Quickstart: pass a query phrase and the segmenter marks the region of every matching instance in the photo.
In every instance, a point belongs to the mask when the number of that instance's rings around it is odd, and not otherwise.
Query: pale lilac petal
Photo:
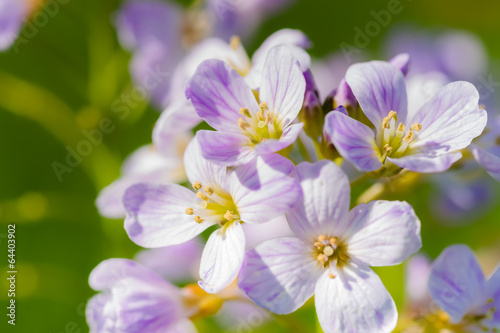
[[[230,175],[229,182],[229,191],[238,210],[241,220],[251,224],[264,223],[289,211],[302,195],[301,187],[290,175],[294,170],[294,166],[291,161],[278,154],[268,154],[257,157],[247,164],[238,168]]]
[[[430,296],[428,288],[428,281],[431,267],[431,263],[427,256],[420,254],[414,254],[406,263],[406,275],[405,291],[409,299],[409,303],[413,305],[427,305],[430,301]]]
[[[6,50],[13,44],[20,33],[25,19],[28,13],[28,1],[12,0],[0,0],[0,51]]]
[[[406,86],[408,97],[408,112],[407,119],[413,118],[423,105],[432,99],[440,89],[450,82],[446,75],[441,72],[435,71],[418,74],[414,74],[406,79]]]
[[[196,333],[198,332],[195,326],[191,320],[187,319],[182,319],[177,322],[173,327],[171,327],[166,331],[163,333]]]
[[[272,318],[270,312],[260,307],[252,302],[244,296],[239,302],[238,300],[232,301],[230,300],[225,302],[214,318],[217,322],[224,332],[249,332],[269,322]]]
[[[342,79],[338,86],[338,87],[335,92],[334,99],[334,106],[340,107],[344,107],[345,111],[345,107],[352,106],[350,107],[355,108],[357,102],[350,87],[347,83],[345,79]],[[347,110],[346,112],[346,116],[347,114]]]
[[[462,149],[468,146],[474,138],[480,135],[485,127],[487,122],[487,114],[485,110],[481,110],[478,105],[479,101],[479,94],[476,88],[471,84],[467,82],[453,82],[440,89],[437,94],[418,111],[407,123],[410,127],[413,123],[418,123],[422,125],[421,131],[417,132],[415,141],[411,148],[422,153],[442,154]]]
[[[398,314],[395,304],[379,277],[369,268],[355,268],[345,267],[336,278],[331,279],[326,271],[320,278],[315,288],[315,304],[320,324],[325,333],[370,332],[387,333],[392,332],[396,326]]]
[[[302,130],[304,123],[297,123],[299,124],[294,124],[287,126],[284,130],[280,139],[279,140],[273,139],[269,139],[264,141],[260,143],[255,146],[255,152],[258,154],[265,154],[270,153],[277,152],[286,148],[293,144],[296,140]]]
[[[227,132],[235,132],[239,133],[241,130],[238,125],[238,120],[241,116],[240,111],[241,108],[248,108],[252,114],[256,114],[259,110],[257,101],[251,90],[245,82],[242,76],[234,70],[226,62],[219,60],[212,59],[205,61],[199,65],[195,73],[187,84],[186,91],[186,96],[193,104],[199,116],[215,129]]]
[[[281,45],[272,48],[268,54],[264,65],[259,97],[261,101],[267,103],[270,112],[274,112],[277,116],[278,121],[285,126],[292,123],[295,119],[300,111],[304,100],[305,88],[306,85],[304,75],[290,49],[287,46]]]
[[[444,155],[436,156],[428,154],[420,154],[410,155],[399,158],[387,158],[388,161],[396,165],[414,172],[425,173],[435,173],[442,172],[447,170],[457,161],[462,158],[462,153],[458,152],[453,153],[449,153]]]
[[[148,249],[140,251],[135,257],[136,261],[149,268],[169,281],[176,282],[185,282],[197,279],[200,260],[203,248],[200,239],[196,238],[182,244],[154,249]]]
[[[363,111],[368,118],[377,128],[381,127],[383,118],[387,116],[390,111],[396,111],[398,115],[398,121],[405,122],[407,113],[407,98],[404,77],[401,71],[394,66],[386,62],[376,61],[352,65],[348,70],[346,74],[346,79],[361,107]]]
[[[472,153],[477,162],[487,171],[490,176],[499,181],[500,181],[500,155],[496,155],[486,150],[485,150],[478,146],[473,144],[471,147]]]
[[[311,255],[311,247],[298,238],[290,237],[285,237],[265,241],[247,251],[245,258],[238,280],[238,286],[258,305],[277,314],[287,314],[293,312],[302,306],[314,293],[315,285],[323,270],[318,267],[317,262]]]
[[[405,76],[408,72],[410,61],[410,55],[407,53],[402,53],[395,56],[391,59],[389,61],[390,65],[391,64],[400,70]]]
[[[349,255],[361,261],[368,266],[383,266],[396,265],[402,262],[421,248],[422,244],[420,236],[420,222],[411,205],[405,202],[397,201],[373,201],[366,204],[361,204],[352,209],[349,215],[350,224],[348,231],[344,234],[347,239],[346,242],[348,247]]]
[[[219,131],[214,131],[202,130],[197,132],[196,136],[200,142],[202,155],[204,158],[222,166],[235,166],[247,163],[255,156],[255,152],[248,137],[240,133],[230,133]]]
[[[359,171],[373,171],[378,169],[383,166],[380,160],[380,152],[376,144],[374,132],[367,126],[356,120],[345,115],[340,112],[329,112],[325,119],[324,132],[331,140],[335,147],[341,155],[343,157],[356,166]]]
[[[334,162],[326,160],[312,164],[308,162],[300,163],[296,169],[297,178],[302,188],[303,196],[287,215],[287,218],[291,229],[300,237],[306,241],[312,241],[320,235],[333,235],[338,233],[342,233],[345,228],[344,221],[349,211],[350,199],[350,188],[348,178]]]
[[[435,261],[432,266],[428,284],[430,293],[434,301],[445,311],[450,315],[452,322],[456,323],[460,321],[467,312],[484,293],[486,282],[484,274],[473,252],[466,245],[454,245],[445,249]]]
[[[200,275],[201,281],[199,281],[200,287],[209,293],[218,293],[234,281],[239,273],[243,260],[245,249],[245,237],[240,223],[236,221],[213,232],[209,238],[206,245],[201,258]]]
[[[296,236],[290,228],[285,215],[277,217],[264,224],[250,224],[246,223],[242,225],[246,238],[246,248],[248,249],[266,240],[281,237],[289,237]]]
[[[190,207],[192,208],[197,199],[193,192],[179,185],[174,184],[166,185],[144,184],[136,184],[127,190],[124,197],[124,204],[127,210],[127,215],[125,219],[125,230],[132,241],[141,246],[151,248],[180,244],[193,238],[215,223],[206,221],[200,224],[195,222],[192,216],[186,214],[186,208]]]
[[[89,284],[95,291],[102,291],[111,289],[115,283],[124,278],[133,277],[154,283],[164,285],[167,287],[169,286],[168,282],[164,280],[156,273],[144,266],[128,259],[109,259],[102,262],[94,268],[89,277]]]
[[[87,323],[88,323],[90,333],[97,333],[106,332],[105,328],[108,324],[109,319],[105,316],[104,312],[106,305],[110,301],[111,297],[108,293],[99,293],[91,298],[87,303],[85,311]]]

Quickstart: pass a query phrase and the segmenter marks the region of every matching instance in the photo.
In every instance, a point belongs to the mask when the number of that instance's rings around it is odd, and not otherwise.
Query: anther
[[[208,199],[208,198],[205,194],[200,191],[199,190],[196,194],[197,197],[204,201],[207,201]]]
[[[241,114],[249,118],[251,118],[252,117],[248,109],[249,108],[241,108],[240,110],[240,114]]]
[[[323,242],[323,241],[327,240],[327,236],[323,235],[319,235],[321,236],[318,236],[318,240],[319,242]]]
[[[248,127],[250,127],[250,124],[246,123],[241,117],[238,120],[238,125],[241,129],[245,130]]]
[[[334,250],[331,246],[327,246],[323,249],[323,253],[328,257],[332,255],[333,255],[334,251]]]
[[[493,298],[489,298],[487,301],[487,304],[493,303],[494,301],[494,299]]]
[[[200,190],[202,188],[202,184],[200,182],[196,181],[192,184],[192,187],[196,190]]]
[[[337,246],[338,244],[338,238],[336,237],[332,237],[329,239],[329,243],[334,246]]]
[[[268,107],[266,102],[261,102],[259,105],[260,109],[263,111],[264,111],[268,110]]]
[[[318,248],[318,249],[322,247],[324,245],[320,242],[315,242],[314,245],[314,247]]]
[[[384,118],[382,123],[383,127],[384,128],[389,129],[390,127],[390,120],[394,118],[395,121],[397,121],[397,113],[394,111],[390,111],[388,115]]]
[[[330,273],[328,275],[330,279],[335,279],[336,277],[334,274]]]
[[[229,221],[232,221],[233,219],[233,215],[231,211],[227,210],[227,211],[224,216],[225,219]]]
[[[408,132],[404,138],[403,137],[403,141],[408,141],[406,142],[410,143],[413,137],[414,133],[415,132]]]
[[[403,123],[399,123],[397,130],[397,131],[402,132],[406,131],[405,130],[405,127]]]
[[[198,215],[194,217],[194,221],[199,224],[201,224],[203,221],[204,223],[204,219],[203,219],[199,216]]]
[[[325,262],[327,261],[327,257],[323,254],[319,254],[317,257],[317,260],[321,262]]]
[[[384,151],[386,151],[389,156],[392,151],[394,149],[388,144],[387,143],[384,147]]]
[[[422,126],[421,124],[415,123],[411,126],[411,128],[410,129],[417,132],[421,130]]]
[[[193,215],[194,213],[194,209],[192,208],[186,208],[185,214],[186,213],[188,215]]]
[[[209,185],[205,186],[204,190],[209,196],[213,194],[214,193],[213,189],[209,186],[207,186]]]
[[[237,36],[232,36],[230,40],[230,45],[233,50],[238,50],[236,49],[240,46],[241,42],[240,38]]]
[[[257,118],[261,121],[265,121],[264,111],[263,113],[262,108],[257,114]]]

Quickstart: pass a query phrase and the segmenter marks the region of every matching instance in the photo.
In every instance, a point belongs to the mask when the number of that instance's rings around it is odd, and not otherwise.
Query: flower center
[[[232,198],[226,191],[217,186],[212,187],[208,185],[204,186],[199,182],[195,181],[192,185],[197,192],[196,195],[199,200],[195,206],[186,208],[185,214],[194,216],[194,221],[200,224],[206,221],[211,222],[217,222],[220,226],[224,226],[226,223],[240,220],[239,214]]]
[[[384,163],[387,157],[397,158],[403,156],[408,149],[411,143],[415,141],[416,133],[420,131],[423,126],[415,122],[408,130],[403,123],[397,123],[397,113],[394,111],[390,111],[388,115],[382,120],[382,128],[377,139],[380,151],[380,159],[381,163]]]
[[[315,241],[313,245],[314,249],[313,254],[314,257],[323,268],[329,268],[331,272],[329,275],[332,279],[336,277],[337,268],[341,268],[350,262],[350,258],[347,252],[347,246],[341,241],[337,237],[324,235],[320,235]]]
[[[239,113],[243,116],[238,119],[238,125],[246,136],[251,140],[252,144],[257,144],[267,139],[280,139],[282,132],[281,122],[277,121],[275,114],[269,110],[266,101],[259,104],[260,111],[253,115],[247,108],[241,108]]]

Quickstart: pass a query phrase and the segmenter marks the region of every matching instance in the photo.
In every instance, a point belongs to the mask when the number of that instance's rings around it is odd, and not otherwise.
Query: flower
[[[300,187],[295,180],[288,175],[293,171],[294,167],[290,161],[276,154],[270,154],[255,159],[251,162],[234,170],[229,170],[202,157],[198,141],[195,137],[186,150],[184,161],[187,176],[196,192],[176,184],[163,185],[159,184],[136,184],[128,189],[124,197],[124,204],[127,210],[125,228],[130,238],[139,245],[150,248],[168,246],[183,243],[193,238],[211,226],[217,225],[221,227],[214,231],[209,238],[202,255],[200,269],[200,286],[208,292],[215,293],[230,284],[236,277],[240,269],[245,249],[245,238],[241,223],[257,224],[266,222],[287,212],[301,196]]]
[[[186,90],[186,97],[191,100],[199,116],[218,131],[199,131],[197,135],[201,144],[204,157],[222,164],[231,166],[245,164],[256,156],[282,150],[293,144],[302,129],[303,125],[293,123],[301,109],[304,100],[305,80],[299,64],[288,47],[281,45],[272,48],[269,52],[265,61],[259,93],[259,102],[243,77],[227,64],[219,60],[207,60],[200,65],[195,74],[188,83]]]
[[[23,25],[23,22],[32,9],[28,0],[0,0],[0,51],[4,51],[11,47],[20,33]]]
[[[473,252],[465,245],[454,245],[445,249],[432,264],[428,285],[430,293],[434,301],[450,316],[450,329],[465,332],[496,332],[500,327],[500,269],[496,270],[491,277],[487,280]]]
[[[405,202],[376,201],[360,205],[349,211],[350,193],[348,178],[332,161],[322,161],[314,164],[305,162],[298,165],[296,172],[302,186],[303,197],[287,215],[289,225],[298,237],[286,237],[265,241],[248,251],[238,281],[239,287],[257,304],[275,313],[286,314],[298,310],[314,293],[317,314],[322,328],[326,332],[391,332],[397,322],[397,312],[394,302],[379,278],[368,266],[383,266],[400,264],[421,247],[420,223],[411,206]]]
[[[171,333],[181,332],[185,333],[196,332],[195,327],[188,318],[202,311],[200,304],[201,297],[196,298],[196,302],[191,302],[186,292],[174,286],[149,269],[130,260],[124,259],[109,259],[99,264],[92,272],[89,279],[90,286],[95,290],[101,292],[90,299],[87,305],[86,314],[91,333],[136,333],[145,332],[158,333],[162,332]]]
[[[471,145],[471,151],[476,161],[487,171],[490,176],[499,181],[500,181],[500,116],[497,115],[491,118],[487,133],[481,137],[480,142]]]
[[[487,113],[478,107],[479,95],[475,87],[468,82],[453,82],[440,89],[433,98],[416,111],[408,107],[406,89],[403,74],[395,67],[385,62],[373,61],[351,66],[347,72],[346,79],[363,111],[373,126],[375,130],[356,120],[337,112],[328,113],[325,122],[325,129],[340,154],[352,163],[361,171],[374,171],[384,167],[385,175],[393,175],[403,168],[416,172],[427,173],[445,171],[462,156],[459,150],[467,147],[473,139],[481,134],[487,122]]]

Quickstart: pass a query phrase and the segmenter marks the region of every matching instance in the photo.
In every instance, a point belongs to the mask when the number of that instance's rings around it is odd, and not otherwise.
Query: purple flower
[[[188,319],[194,310],[184,305],[181,290],[168,282],[152,271],[130,260],[122,259],[109,259],[98,265],[92,272],[89,279],[90,286],[95,290],[101,292],[88,301],[86,315],[91,333],[135,333],[146,332],[157,333],[196,332],[194,326]]]
[[[3,51],[11,47],[21,31],[21,29],[30,9],[29,6],[29,1],[25,0],[0,0],[0,51]]]
[[[186,178],[183,167],[182,154],[186,145],[189,141],[190,137],[187,133],[181,133],[175,136],[170,136],[170,140],[166,140],[169,145],[162,146],[163,150],[161,153],[150,145],[144,146],[138,149],[129,156],[123,164],[121,177],[103,189],[99,193],[96,203],[100,214],[108,218],[123,218],[125,215],[125,209],[122,202],[123,196],[127,188],[134,184],[144,182],[167,183],[174,183],[182,181]]]
[[[130,238],[140,246],[153,248],[181,244],[193,238],[211,226],[220,225],[211,235],[202,254],[200,270],[200,286],[208,292],[216,293],[231,283],[236,277],[240,269],[245,249],[245,237],[240,222],[252,224],[264,223],[287,212],[301,196],[300,187],[294,179],[287,175],[295,169],[291,162],[276,154],[269,154],[255,159],[249,163],[234,170],[229,170],[202,157],[198,141],[195,137],[186,150],[184,164],[188,178],[197,192],[195,193],[179,185],[138,184],[129,188],[124,197],[124,204],[127,210],[125,228]]]
[[[279,151],[293,144],[302,129],[303,125],[293,123],[302,107],[305,89],[305,80],[298,62],[288,47],[284,46],[276,46],[269,51],[263,69],[259,95],[260,105],[252,90],[241,76],[226,63],[218,60],[207,60],[200,65],[195,74],[189,82],[186,89],[186,97],[191,100],[199,116],[218,131],[199,131],[197,135],[201,144],[204,157],[225,165],[240,165],[252,160],[255,156]]]
[[[500,181],[500,116],[496,115],[495,117],[492,117],[488,126],[488,133],[482,136],[480,141],[476,144],[471,145],[471,150],[474,157],[479,164],[487,171],[490,176],[499,181]]]
[[[297,176],[302,185],[303,197],[287,215],[290,226],[297,236],[268,240],[248,251],[238,281],[239,287],[257,304],[277,314],[286,314],[298,310],[314,293],[317,315],[324,332],[391,332],[396,325],[397,313],[394,302],[379,278],[369,267],[393,265],[401,263],[421,247],[420,222],[409,204],[402,202],[376,201],[360,205],[349,211],[350,195],[348,179],[332,161],[322,161],[315,164],[304,162],[297,166]]]
[[[325,129],[340,154],[362,171],[374,171],[384,167],[387,174],[395,174],[401,167],[412,171],[424,173],[445,171],[462,156],[459,150],[467,147],[475,137],[479,136],[486,125],[487,113],[478,107],[479,95],[475,87],[468,82],[453,82],[440,89],[430,100],[417,110],[407,106],[407,94],[403,75],[400,70],[386,62],[374,61],[351,66],[347,72],[346,79],[364,113],[374,127],[374,130],[362,123],[335,111],[326,116]]]
[[[420,254],[416,254],[409,259],[406,263],[406,282],[405,284],[406,294],[408,298],[409,305],[415,310],[429,305],[431,301],[427,285],[430,272],[430,261],[427,256]]]
[[[466,245],[454,245],[445,249],[435,261],[432,266],[428,286],[433,299],[450,317],[451,322],[456,329],[465,332],[493,332],[500,327],[500,269],[496,270],[491,277],[487,280],[473,252]]]

